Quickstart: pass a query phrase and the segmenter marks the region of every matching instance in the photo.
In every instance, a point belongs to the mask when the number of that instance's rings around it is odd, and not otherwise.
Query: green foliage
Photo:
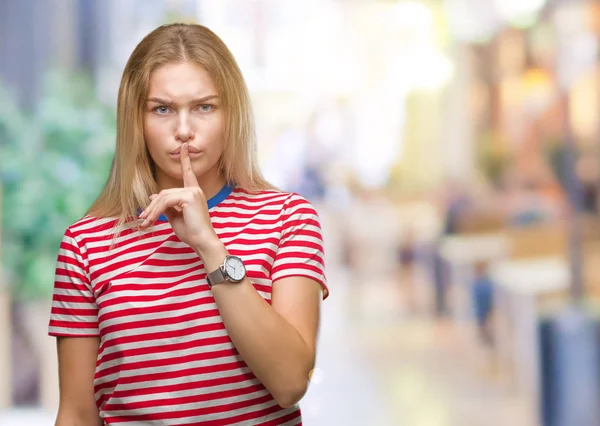
[[[58,248],[65,229],[82,216],[97,196],[107,178],[114,149],[116,127],[114,110],[102,104],[97,100],[92,83],[86,76],[49,73],[41,98],[31,114],[20,110],[5,90],[0,89],[0,174],[2,193],[2,264],[6,279],[18,298],[48,298],[52,291],[54,270]]]

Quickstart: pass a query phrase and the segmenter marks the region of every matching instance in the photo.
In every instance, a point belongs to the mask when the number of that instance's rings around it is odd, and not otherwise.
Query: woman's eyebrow
[[[163,104],[170,104],[173,102],[172,101],[165,99],[157,97],[152,97],[147,99],[147,102],[151,102]],[[194,99],[189,102],[192,103],[196,103],[205,102],[212,99],[217,98],[218,98],[218,95],[210,95],[200,98]]]

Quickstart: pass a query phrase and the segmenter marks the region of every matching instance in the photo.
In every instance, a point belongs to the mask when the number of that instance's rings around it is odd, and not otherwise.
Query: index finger
[[[190,158],[189,156],[188,143],[184,143],[181,148],[180,153],[180,157],[182,169],[183,181],[184,187],[190,187],[199,186],[199,184],[192,167]]]

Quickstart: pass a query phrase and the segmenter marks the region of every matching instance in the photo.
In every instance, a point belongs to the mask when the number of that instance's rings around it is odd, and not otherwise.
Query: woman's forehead
[[[212,96],[218,96],[218,91],[216,85],[209,73],[201,66],[197,64],[189,62],[164,65],[156,69],[150,76],[148,91],[148,99],[153,98],[158,98],[175,102],[189,101],[195,99],[200,99]]]

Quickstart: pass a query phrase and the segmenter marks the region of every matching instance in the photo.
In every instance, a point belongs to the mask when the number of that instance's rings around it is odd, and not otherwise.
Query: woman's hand
[[[219,240],[211,222],[206,198],[193,171],[188,149],[188,144],[184,143],[181,148],[180,155],[184,187],[163,190],[158,194],[154,194],[150,197],[152,201],[148,207],[139,216],[144,220],[141,227],[146,228],[152,225],[163,213],[167,217],[176,235],[184,242],[199,252]]]

